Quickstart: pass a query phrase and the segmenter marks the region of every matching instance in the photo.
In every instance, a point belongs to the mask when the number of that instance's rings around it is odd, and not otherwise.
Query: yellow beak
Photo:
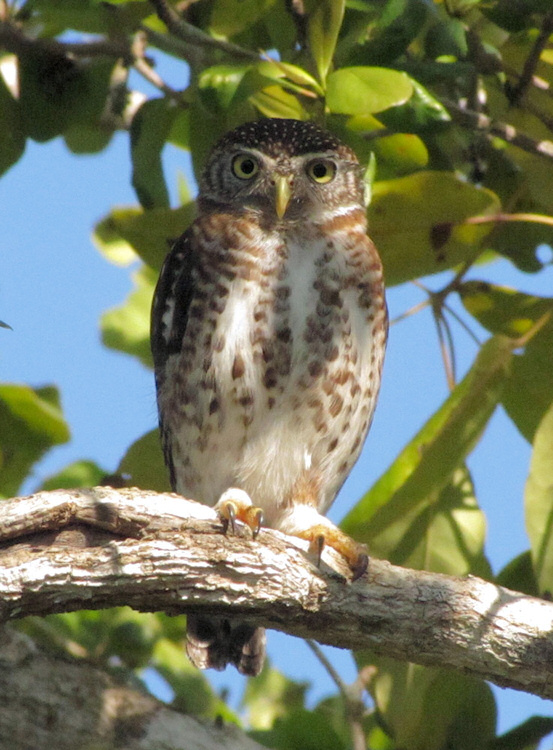
[[[290,200],[291,194],[290,178],[283,175],[276,175],[275,180],[275,186],[276,190],[275,197],[275,208],[278,218],[282,219],[285,213]]]

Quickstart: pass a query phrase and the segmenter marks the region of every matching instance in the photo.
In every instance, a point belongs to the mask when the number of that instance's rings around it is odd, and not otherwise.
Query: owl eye
[[[232,160],[232,170],[235,176],[241,179],[246,180],[252,179],[257,174],[259,167],[257,160],[249,155],[243,154],[239,154]]]
[[[334,177],[336,173],[336,166],[333,162],[324,160],[314,160],[307,165],[307,175],[315,182],[319,184],[325,184],[331,181]]]

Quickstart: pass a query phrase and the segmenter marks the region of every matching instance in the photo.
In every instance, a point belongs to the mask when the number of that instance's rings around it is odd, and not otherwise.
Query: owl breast
[[[181,385],[178,408],[179,420],[173,431],[173,453],[179,492],[212,505],[229,486],[243,488],[264,511],[266,524],[278,527],[289,500],[303,477],[310,477],[317,496],[310,499],[322,513],[327,509],[357,458],[370,423],[380,380],[381,357],[375,354],[385,335],[385,320],[375,312],[383,306],[381,268],[375,250],[365,234],[364,214],[352,215],[334,227],[323,226],[262,233],[253,223],[225,238],[226,252],[221,252],[222,219],[211,217],[195,227],[204,249],[194,282],[196,290],[179,361],[174,363]]]

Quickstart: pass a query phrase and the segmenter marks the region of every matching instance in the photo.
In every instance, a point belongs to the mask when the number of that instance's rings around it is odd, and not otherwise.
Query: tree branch
[[[140,611],[163,611],[174,614],[190,611],[235,617],[329,645],[358,650],[367,649],[400,660],[454,668],[503,685],[553,699],[553,603],[508,590],[471,576],[463,579],[393,566],[373,558],[367,576],[351,585],[343,578],[350,573],[339,556],[325,549],[321,570],[314,566],[306,552],[306,543],[271,530],[262,530],[256,542],[251,540],[249,530],[225,537],[214,510],[176,495],[102,487],[83,490],[44,492],[0,504],[0,620],[57,612],[128,605]]]

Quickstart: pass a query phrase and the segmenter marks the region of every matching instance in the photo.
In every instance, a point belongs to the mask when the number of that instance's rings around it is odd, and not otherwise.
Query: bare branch
[[[400,660],[454,668],[504,685],[553,699],[553,603],[514,592],[473,577],[461,578],[404,569],[373,558],[367,575],[352,585],[343,577],[350,573],[340,557],[324,550],[322,569],[316,569],[305,550],[306,542],[266,529],[252,542],[249,531],[226,538],[214,510],[175,495],[103,487],[84,490],[47,492],[3,502],[0,511],[0,620],[57,612],[128,605],[141,611],[163,611],[173,614],[189,611],[239,617],[249,622],[342,648],[365,649]],[[56,536],[51,532],[64,526],[70,528]]]
[[[533,79],[534,73],[539,62],[542,53],[553,31],[553,11],[544,17],[540,31],[534,42],[532,49],[525,63],[517,85],[511,88],[507,88],[506,92],[511,104],[517,104],[522,98]]]
[[[553,160],[553,141],[547,140],[537,140],[519,131],[512,125],[494,120],[488,116],[472,110],[463,108],[451,100],[442,99],[442,103],[448,110],[453,119],[461,126],[484,131],[499,137],[529,153]]]

